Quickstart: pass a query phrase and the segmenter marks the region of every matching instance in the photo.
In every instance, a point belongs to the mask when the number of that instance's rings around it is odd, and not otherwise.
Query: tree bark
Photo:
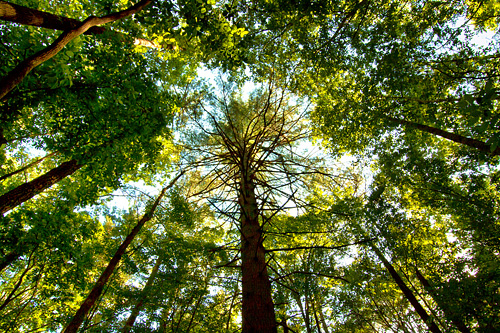
[[[453,133],[449,132],[433,127],[416,123],[414,122],[398,119],[392,117],[386,116],[387,119],[398,124],[415,128],[429,133],[435,135],[445,138],[451,141],[471,147],[477,149],[493,156],[500,155],[500,147],[496,147],[495,151],[491,151],[491,147],[490,145],[478,140],[466,137]]]
[[[456,327],[460,332],[465,333],[471,333],[470,329],[466,326],[462,319],[457,316],[449,307],[438,299],[435,295],[431,285],[426,278],[422,275],[420,271],[416,267],[416,275],[418,279],[422,285],[429,293],[436,303],[443,311],[445,315]]]
[[[152,0],[143,0],[135,5],[125,10],[116,13],[101,17],[96,17],[90,16],[76,28],[62,33],[53,43],[42,50],[24,60],[5,76],[0,81],[0,100],[23,80],[26,75],[37,66],[50,59],[60,51],[71,41],[78,36],[84,33],[94,26],[105,24],[124,18],[138,12],[148,5]]]
[[[371,248],[382,262],[404,295],[410,303],[414,308],[417,313],[424,322],[428,327],[429,331],[433,333],[442,333],[442,332],[435,322],[432,319],[421,305],[411,290],[406,284],[397,272],[392,265],[385,257],[382,253],[374,244],[370,244]]]
[[[64,30],[62,31],[72,30],[77,28],[83,23],[80,21],[75,19],[52,14],[18,5],[9,3],[5,1],[0,1],[0,19],[3,20],[25,25],[29,25],[39,27],[55,30]],[[153,42],[142,38],[134,38],[134,44],[154,48],[159,48],[159,46]],[[98,35],[103,34],[108,29],[98,26],[94,26],[87,30],[84,34],[91,35],[89,34]],[[120,36],[125,37],[124,34],[117,32],[112,32]]]
[[[183,175],[184,171],[181,171],[170,183],[168,186],[164,187],[150,209],[136,225],[119,247],[87,297],[80,307],[71,321],[62,332],[65,333],[75,333],[79,329],[87,314],[100,296],[105,286],[121,259],[127,248],[139,232],[145,223],[152,219],[154,212],[168,189],[172,187],[179,178]]]
[[[142,291],[140,296],[136,304],[132,310],[130,315],[126,322],[124,327],[121,333],[126,333],[130,332],[131,328],[132,328],[139,313],[149,293],[149,291],[155,279],[162,262],[161,254],[157,259],[149,277],[143,290]]]
[[[277,327],[271,291],[271,285],[267,270],[267,264],[265,258],[265,250],[263,246],[262,231],[259,221],[259,213],[255,195],[255,186],[252,181],[250,174],[242,170],[241,174],[239,201],[241,217],[241,236],[242,240],[241,247],[242,269],[242,291],[243,295],[242,306],[242,333],[273,333],[277,332]]]
[[[72,174],[83,166],[74,159],[63,163],[57,167],[29,182],[23,184],[0,196],[0,213],[4,214],[10,210],[23,203],[55,184],[66,177]]]

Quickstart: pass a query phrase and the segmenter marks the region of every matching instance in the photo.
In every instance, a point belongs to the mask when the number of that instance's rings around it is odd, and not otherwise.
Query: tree
[[[72,293],[77,293],[88,284],[93,283],[92,279],[100,267],[100,255],[109,239],[101,223],[87,212],[78,212],[55,194],[42,203],[24,205],[22,210],[13,211],[9,215],[14,225],[2,225],[1,232],[2,251],[10,251],[10,255],[15,256],[15,260],[5,267],[0,277],[2,285],[1,312],[2,316],[1,329],[6,331],[39,330],[57,330],[64,316],[71,314],[73,307],[76,306]],[[17,226],[30,226],[29,231]]]
[[[82,323],[89,310],[93,307],[94,304],[99,297],[103,290],[105,285],[123,256],[127,248],[139,232],[145,223],[151,220],[156,209],[167,190],[173,186],[179,177],[183,175],[184,172],[180,172],[167,186],[163,188],[161,192],[151,207],[138,222],[119,247],[112,258],[104,271],[101,275],[88,296],[78,310],[70,323],[65,327],[64,332],[76,332]]]
[[[412,263],[403,264],[412,267],[407,273],[418,277],[414,269],[425,271],[429,278],[428,283],[442,287],[440,297],[436,298],[435,288],[427,288],[446,318],[456,327],[467,327],[480,326],[479,330],[492,329],[487,325],[497,325],[489,311],[469,308],[472,304],[494,304],[498,295],[485,290],[496,283],[486,286],[483,279],[497,281],[491,268],[498,264],[495,255],[497,244],[495,240],[498,230],[495,221],[497,213],[497,187],[493,185],[496,172],[487,173],[476,169],[477,164],[463,161],[455,161],[451,163],[439,153],[430,155],[426,152],[427,158],[423,159],[422,153],[415,150],[404,154],[407,163],[414,166],[404,175],[399,173],[398,153],[382,164],[391,163],[381,170],[391,180],[386,184],[393,184],[397,189],[385,197],[394,202],[402,203],[411,214],[425,217],[435,224],[433,235],[441,234],[440,240],[425,231],[410,251],[403,247],[398,253],[416,253],[414,259],[406,259]],[[430,255],[433,251],[420,244],[432,241],[437,243],[436,248],[443,248],[443,252]],[[392,240],[393,244],[398,244],[394,233],[390,233],[384,238]],[[481,295],[482,302],[469,301],[473,295]],[[473,275],[464,270],[466,266],[478,271]],[[469,254],[466,258],[456,254],[466,250]],[[397,192],[405,193],[404,197],[397,199]],[[450,176],[453,174],[463,174],[457,178]],[[449,241],[451,234],[458,239]],[[464,302],[455,302],[461,296]],[[483,265],[485,259],[489,261],[488,265]],[[416,221],[415,225],[422,224]],[[456,291],[459,295],[453,296]]]
[[[440,4],[424,1],[411,1],[408,5],[397,2],[352,1],[344,2],[318,2],[311,4],[304,2],[289,4],[274,2],[244,4],[250,14],[247,19],[256,31],[266,31],[252,56],[255,61],[251,66],[257,76],[274,70],[284,77],[292,76],[297,90],[315,102],[316,106],[311,118],[318,126],[318,133],[326,140],[332,139],[331,148],[340,154],[347,151],[362,154],[365,148],[376,145],[378,138],[403,122],[433,134],[491,153],[496,152],[498,137],[497,128],[498,116],[497,75],[498,49],[493,42],[484,47],[468,41],[479,34],[481,27],[452,23],[466,16],[471,20],[477,19],[488,5],[459,1]],[[265,18],[258,7],[262,5],[269,14]],[[273,58],[273,65],[269,65],[269,58]],[[438,40],[447,40],[444,45]],[[472,36],[465,40],[461,36]]]
[[[432,320],[428,314],[425,310],[420,304],[416,298],[413,293],[404,282],[397,272],[387,259],[386,259],[382,253],[375,245],[371,245],[373,250],[389,272],[394,280],[405,296],[415,309],[415,310],[419,315],[422,320],[428,325],[430,331],[436,333],[441,331],[437,325]]]
[[[194,119],[202,141],[196,141],[188,148],[197,155],[195,164],[208,168],[208,173],[202,177],[202,188],[198,194],[207,198],[220,214],[238,222],[236,227],[241,238],[240,254],[242,277],[242,315],[244,332],[275,332],[277,327],[264,247],[265,231],[272,222],[272,218],[290,202],[299,207],[303,204],[295,189],[300,183],[300,176],[320,171],[314,167],[314,161],[309,161],[295,154],[295,146],[308,135],[298,112],[299,105],[288,105],[284,93],[274,89],[271,84],[267,91],[256,91],[247,102],[243,102],[239,96],[225,86],[223,90],[223,96],[215,97],[214,109],[206,110],[206,118]],[[280,203],[279,196],[285,196],[284,203]]]
[[[499,330],[499,229],[498,37],[498,7],[494,1],[302,1],[153,1],[132,16],[79,31],[77,37],[62,45],[58,36],[70,36],[87,23],[131,12],[130,1],[63,1],[54,9],[52,1],[18,1],[14,4],[0,1],[1,28],[0,34],[0,77],[13,79],[16,66],[49,49],[52,57],[36,66],[0,100],[0,201],[3,213],[0,222],[0,331],[57,331],[68,325],[67,331],[110,332],[228,331],[312,332],[490,332]],[[262,87],[245,99],[228,83],[212,88],[196,74],[201,67],[224,72],[225,80],[238,82],[240,89],[248,78]],[[151,213],[152,197],[180,159],[187,174]],[[311,141],[327,150],[310,154]],[[151,49],[134,44],[138,39],[150,41]],[[477,44],[478,36],[492,36],[487,43]]]
[[[47,173],[35,179],[28,183],[23,184],[5,194],[0,197],[0,213],[5,213],[20,204],[31,198],[37,194],[75,172],[82,167],[76,160],[72,160],[63,163],[59,166],[51,170]]]

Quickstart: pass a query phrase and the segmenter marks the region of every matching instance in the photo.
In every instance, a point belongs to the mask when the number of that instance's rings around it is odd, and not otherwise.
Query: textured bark
[[[435,295],[431,285],[425,277],[421,273],[417,267],[416,271],[416,275],[418,279],[422,285],[429,293],[436,303],[442,310],[447,318],[452,321],[452,322],[460,332],[465,333],[471,333],[470,329],[466,326],[464,322],[445,304],[438,299]]]
[[[471,147],[492,155],[493,156],[500,155],[500,147],[497,147],[492,153],[490,145],[478,140],[466,137],[453,133],[449,132],[433,127],[416,123],[409,121],[394,118],[386,116],[386,118],[391,121],[401,125],[408,126],[445,138],[451,141]]]
[[[265,250],[263,246],[262,231],[259,221],[259,213],[255,195],[255,187],[250,177],[247,172],[243,171],[240,182],[240,187],[239,202],[241,213],[241,232],[242,242],[241,246],[242,268],[242,291],[243,295],[242,306],[242,333],[248,333],[261,332],[259,333],[277,332],[277,327],[271,291],[271,285],[267,271],[267,264],[265,260]]]
[[[440,329],[437,325],[432,319],[421,305],[411,290],[406,284],[397,272],[392,265],[385,257],[382,253],[375,245],[371,244],[371,247],[377,256],[382,262],[406,298],[414,308],[417,313],[420,317],[425,323],[428,327],[429,331],[433,333],[442,333]]]
[[[116,13],[101,17],[89,17],[76,28],[62,33],[52,44],[21,62],[16,67],[0,80],[0,100],[23,80],[26,75],[37,66],[50,59],[63,49],[65,45],[66,45],[75,38],[84,33],[94,26],[105,24],[124,18],[138,12],[148,5],[152,0],[142,0],[137,4],[125,10]]]
[[[80,307],[71,321],[63,331],[65,333],[72,333],[77,332],[89,311],[100,296],[105,286],[121,259],[126,250],[136,236],[147,221],[151,220],[156,209],[167,190],[173,186],[177,180],[181,177],[184,172],[181,172],[177,177],[173,179],[167,187],[163,188],[160,194],[155,201],[150,209],[136,225],[119,247],[87,297]]]
[[[162,262],[161,256],[159,256],[156,261],[154,266],[143,290],[142,291],[140,296],[136,304],[132,310],[130,315],[126,322],[122,331],[123,333],[127,333],[131,330],[140,311],[149,293],[149,291],[155,279]]]
[[[41,176],[29,182],[23,184],[6,193],[0,197],[0,213],[5,213],[35,196],[76,171],[82,167],[76,160],[71,160],[66,162],[65,162]]]
[[[5,1],[0,1],[0,19],[3,20],[25,25],[29,25],[39,27],[56,30],[61,30],[65,31],[78,28],[83,23],[76,19],[66,17],[52,14],[45,12],[14,4],[9,3]],[[154,48],[158,48],[159,46],[151,41],[140,38],[134,38],[134,44]],[[98,35],[108,31],[105,27],[95,26],[83,33],[89,35],[91,34]],[[125,37],[125,35],[117,32],[112,32],[119,36]]]

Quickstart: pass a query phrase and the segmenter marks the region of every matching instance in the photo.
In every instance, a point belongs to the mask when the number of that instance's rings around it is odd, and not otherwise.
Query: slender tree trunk
[[[230,306],[228,313],[228,317],[226,323],[226,332],[229,332],[230,324],[230,323],[232,312],[236,298],[238,294],[238,290],[237,287],[232,298]]]
[[[191,296],[190,296],[188,301],[182,306],[181,306],[179,318],[178,319],[177,324],[173,330],[175,332],[179,332],[181,331],[180,326],[183,320],[183,318],[188,312],[189,307],[191,304],[195,299],[195,293],[191,293]]]
[[[375,312],[379,318],[378,325],[379,326],[383,324],[387,330],[390,330],[394,332],[394,330],[392,327],[390,319],[387,318],[386,311],[383,310],[386,308],[385,304],[380,305],[374,296],[370,294],[369,296],[371,301],[375,306]],[[366,321],[365,322],[369,323],[372,328],[376,331],[377,331],[373,326],[370,319],[366,319],[365,317],[366,316],[359,313],[357,317],[362,318]],[[406,329],[404,333],[407,333]]]
[[[425,323],[428,327],[430,332],[435,333],[442,333],[440,329],[437,325],[432,319],[421,305],[411,290],[406,284],[397,272],[392,265],[385,257],[382,253],[374,244],[370,244],[371,248],[382,262],[398,286],[420,317]]]
[[[15,294],[21,285],[26,274],[35,266],[32,262],[33,261],[32,257],[33,253],[32,253],[29,258],[27,265],[14,287],[4,301],[0,306],[0,312],[15,298],[19,296],[22,293],[24,293],[24,291],[17,295],[15,295]]]
[[[50,29],[67,31],[78,28],[82,23],[81,21],[74,19],[53,14],[14,4],[4,1],[0,1],[0,19],[3,20],[13,22],[19,24],[28,25]],[[158,48],[158,45],[148,40],[140,38],[134,38],[134,44],[154,48]],[[108,31],[105,27],[95,26],[87,30],[84,34],[91,34],[98,35]],[[118,36],[125,37],[125,35],[117,32],[115,32]]]
[[[452,321],[452,322],[460,332],[465,333],[471,333],[470,329],[466,326],[462,319],[457,316],[449,307],[436,297],[431,285],[426,278],[422,275],[420,271],[416,267],[416,275],[418,279],[422,285],[429,293],[436,303],[443,311],[445,315],[448,319]]]
[[[321,303],[315,298],[316,305],[318,308],[320,319],[322,325],[325,332],[326,333],[330,333],[327,325],[326,322],[322,308]]]
[[[306,290],[305,301],[305,311],[307,327],[307,333],[312,333],[312,325],[311,321],[312,321],[310,314],[310,308],[307,294],[309,293]],[[314,310],[313,313],[314,315]]]
[[[491,147],[490,145],[478,140],[466,137],[453,133],[449,132],[433,127],[416,123],[387,116],[385,117],[391,121],[401,125],[408,126],[439,136],[460,144],[466,145],[492,155],[493,156],[500,155],[500,147],[498,147],[493,151],[491,151]]]
[[[143,306],[144,302],[149,294],[150,289],[158,272],[160,266],[162,262],[161,254],[157,259],[149,277],[143,290],[142,291],[140,296],[136,304],[132,310],[130,315],[122,331],[124,333],[128,333],[132,328],[139,313]]]
[[[135,5],[125,10],[116,13],[101,17],[96,17],[90,16],[76,28],[62,33],[53,43],[42,50],[24,60],[0,80],[0,100],[23,80],[26,75],[33,69],[54,56],[60,51],[71,41],[78,36],[84,33],[94,26],[105,24],[124,18],[140,11],[149,4],[152,0],[143,0]],[[5,2],[1,4],[5,6]]]
[[[163,188],[160,194],[149,210],[136,225],[119,247],[87,297],[80,307],[71,321],[63,331],[65,333],[75,333],[77,331],[84,320],[89,310],[90,310],[101,294],[105,286],[121,259],[126,250],[146,222],[152,219],[154,212],[168,189],[172,187],[175,183],[182,175],[185,172],[183,171],[172,180],[168,186]]]
[[[314,296],[313,295],[313,300],[311,301],[311,305],[315,321],[316,325],[317,332],[320,333],[321,333],[321,327],[316,307],[316,304],[314,300]]]
[[[271,292],[271,285],[267,270],[267,264],[265,258],[265,250],[263,246],[262,229],[258,221],[259,213],[255,195],[255,187],[252,181],[249,173],[242,171],[240,186],[239,202],[241,215],[241,235],[242,241],[241,246],[242,268],[242,291],[243,295],[242,306],[242,333],[266,333],[277,332],[277,326]]]
[[[171,317],[169,312],[175,313],[174,300],[175,299],[177,299],[177,297],[169,297],[166,305],[163,309],[162,313],[161,314],[161,322],[162,332],[165,333],[168,331],[167,326],[168,323],[173,323],[173,313]],[[176,294],[178,289],[176,289],[175,294]]]
[[[5,213],[28,200],[75,172],[83,166],[73,159],[64,163],[35,179],[23,184],[0,196],[0,213],[4,214]]]
[[[26,170],[34,166],[39,164],[45,160],[46,159],[55,155],[56,153],[57,152],[52,152],[54,153],[51,153],[30,163],[19,169],[4,175],[0,177],[0,181],[2,181],[13,176]]]
[[[193,325],[194,319],[196,314],[199,309],[201,302],[203,299],[204,295],[202,294],[200,294],[200,295],[191,314],[191,316],[190,320],[186,329],[186,333],[189,333],[193,327]]]
[[[307,315],[307,309],[305,309],[301,299],[301,295],[297,293],[294,293],[292,294],[298,306],[303,319],[305,324],[306,330],[307,333],[310,333],[311,331],[309,320],[309,318]]]

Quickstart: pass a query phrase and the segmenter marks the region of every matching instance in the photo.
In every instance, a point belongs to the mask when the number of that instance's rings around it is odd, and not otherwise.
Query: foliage
[[[255,261],[262,260],[260,275],[268,279],[278,332],[426,332],[431,321],[443,332],[492,332],[500,330],[500,175],[497,164],[500,151],[498,0],[408,1],[292,1],[156,0],[134,15],[106,25],[103,33],[80,35],[49,60],[34,68],[14,89],[0,100],[0,189],[3,196],[69,161],[77,161],[81,168],[4,214],[0,220],[0,330],[8,332],[58,332],[68,324],[119,246],[150,206],[151,197],[173,174],[184,173],[131,244],[79,331],[121,332],[134,309],[139,311],[131,332],[235,332],[243,326],[246,303],[245,243],[256,234]],[[19,63],[51,44],[62,32],[2,21],[0,32],[0,79],[6,76]],[[92,15],[101,16],[127,9],[138,1],[46,1],[18,0],[15,4],[82,21]],[[430,318],[426,323],[394,276],[399,277]],[[245,83],[250,80],[258,87],[247,96]],[[137,39],[149,41],[148,47],[133,44]]]

